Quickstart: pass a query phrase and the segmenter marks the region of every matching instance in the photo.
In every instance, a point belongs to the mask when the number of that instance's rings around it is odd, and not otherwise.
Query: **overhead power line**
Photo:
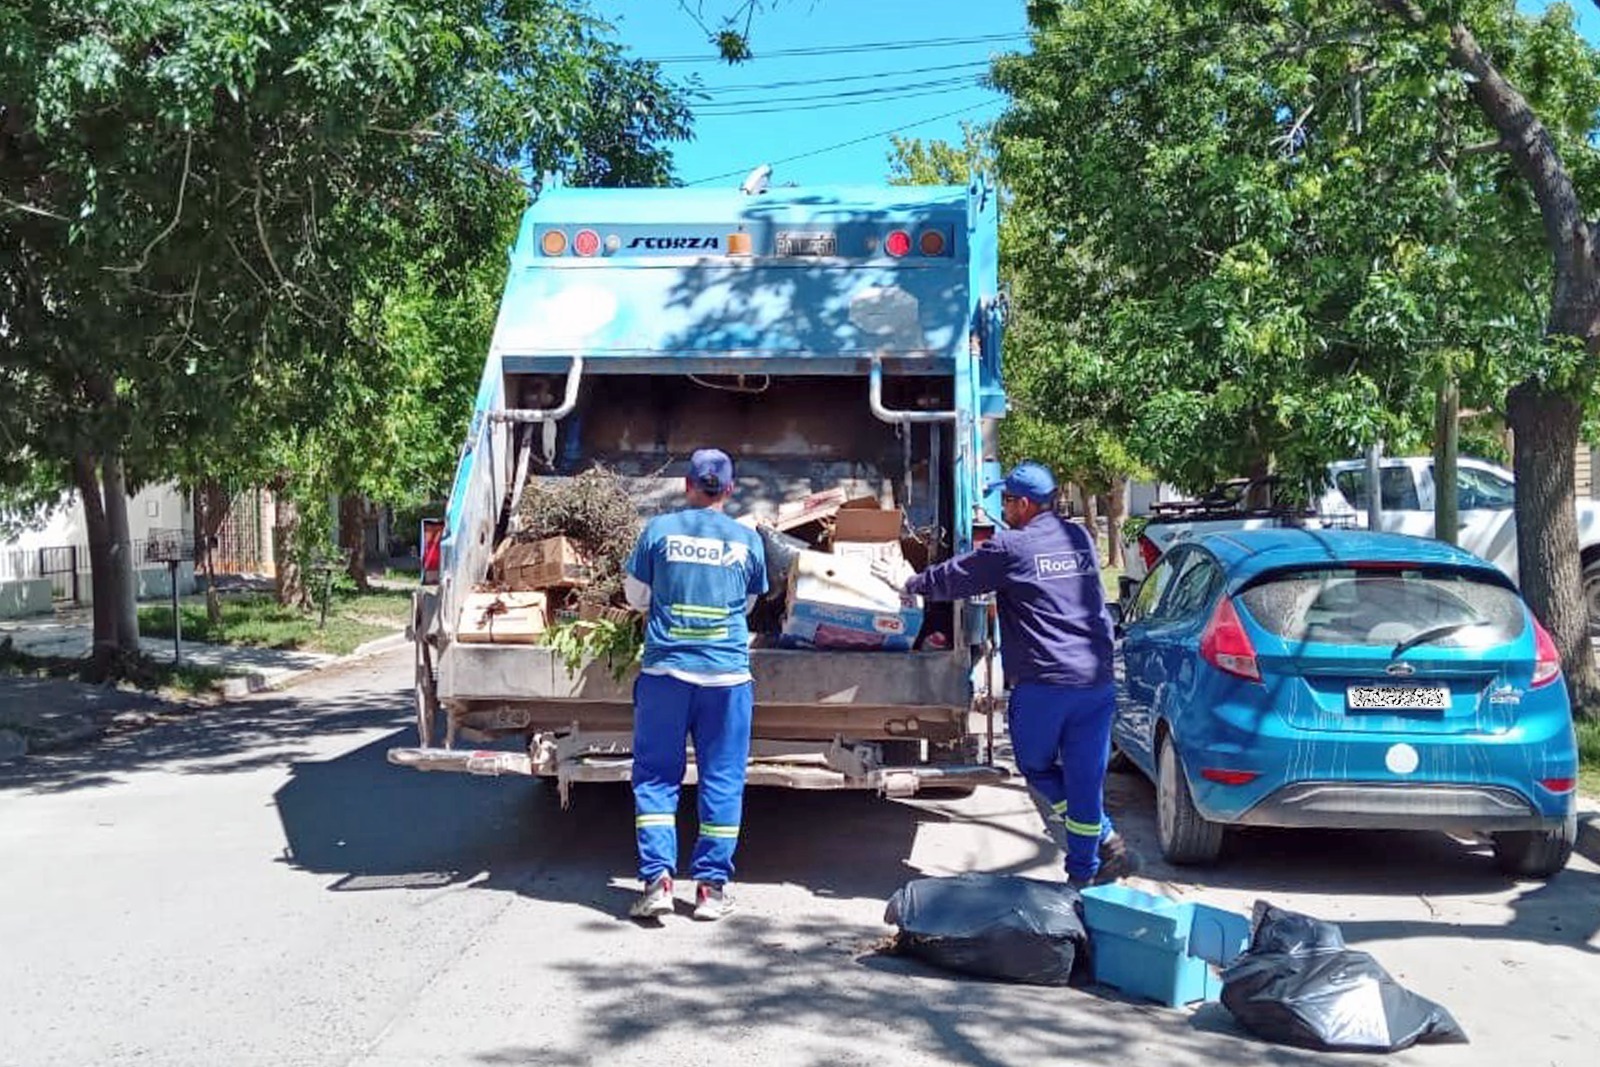
[[[825,78],[799,79],[758,84],[724,85],[701,88],[698,92],[712,95],[727,93],[749,92],[813,86],[858,81],[869,81],[884,78],[936,72],[951,72],[976,69],[986,69],[992,65],[989,59],[922,67],[873,72]]]
[[[698,106],[690,105],[690,109],[697,115],[762,113],[759,109],[782,110],[792,106],[845,106],[849,103],[867,103],[882,100],[903,98],[907,95],[922,95],[921,91],[962,87],[978,87],[981,83],[977,76],[968,75],[829,93],[733,100],[717,100]]]
[[[987,107],[991,102],[985,101],[862,136],[767,162],[775,166],[823,154],[901,132]],[[742,176],[748,172],[749,166],[739,169],[703,177],[684,183],[689,186],[704,184],[731,177]]]
[[[758,52],[754,55],[755,60],[790,57],[824,56],[868,52],[883,52],[930,48],[943,48],[1026,40],[1029,35],[1024,32],[965,37],[948,37],[824,46]],[[644,61],[661,64],[682,63],[724,63],[720,56],[711,53],[655,57],[642,57]]]

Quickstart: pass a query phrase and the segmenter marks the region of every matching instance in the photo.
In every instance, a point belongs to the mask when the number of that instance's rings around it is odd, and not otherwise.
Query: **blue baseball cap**
[[[695,451],[690,458],[688,479],[699,489],[714,496],[719,496],[727,492],[733,486],[734,474],[733,463],[727,454],[719,450],[707,448]]]
[[[1017,464],[1002,481],[991,483],[986,488],[986,494],[999,490],[1007,495],[1024,498],[1040,504],[1049,504],[1056,492],[1056,483],[1049,469],[1040,464],[1030,461]]]

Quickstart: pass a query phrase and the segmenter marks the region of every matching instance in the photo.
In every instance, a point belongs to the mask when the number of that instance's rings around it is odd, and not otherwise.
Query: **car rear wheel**
[[[1497,866],[1508,874],[1536,878],[1548,878],[1560,872],[1567,864],[1574,849],[1577,833],[1576,814],[1569,814],[1559,828],[1541,831],[1516,831],[1493,834],[1493,850]]]
[[[1583,589],[1591,630],[1600,629],[1600,556],[1593,556],[1583,564],[1582,575]]]
[[[1221,851],[1224,827],[1220,824],[1206,820],[1195,806],[1176,747],[1169,734],[1161,738],[1158,756],[1157,799],[1158,839],[1164,858],[1169,862],[1180,865],[1213,863]]]

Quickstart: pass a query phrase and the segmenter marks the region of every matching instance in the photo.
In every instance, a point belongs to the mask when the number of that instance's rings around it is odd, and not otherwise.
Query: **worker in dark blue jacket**
[[[1067,873],[1072,884],[1084,885],[1113,880],[1131,872],[1133,859],[1104,809],[1103,791],[1114,709],[1112,624],[1107,612],[1094,535],[1082,525],[1068,521],[1056,511],[1057,487],[1049,469],[1027,461],[1016,466],[1000,485],[1005,528],[977,549],[897,582],[885,567],[876,568],[881,578],[931,600],[950,600],[995,592],[1000,623],[1002,664],[1009,693],[1008,726],[1017,767],[1048,808],[1047,827],[1055,837],[1064,826]]]

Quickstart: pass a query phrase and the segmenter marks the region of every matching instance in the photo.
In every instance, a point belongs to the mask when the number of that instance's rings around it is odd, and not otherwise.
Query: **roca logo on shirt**
[[[684,535],[670,535],[665,538],[665,557],[668,562],[680,562],[719,566],[743,565],[748,559],[749,550],[746,544],[732,543],[710,538],[701,538]]]
[[[1041,580],[1047,580],[1073,577],[1090,572],[1094,566],[1090,553],[1082,550],[1035,555],[1036,577]]]

